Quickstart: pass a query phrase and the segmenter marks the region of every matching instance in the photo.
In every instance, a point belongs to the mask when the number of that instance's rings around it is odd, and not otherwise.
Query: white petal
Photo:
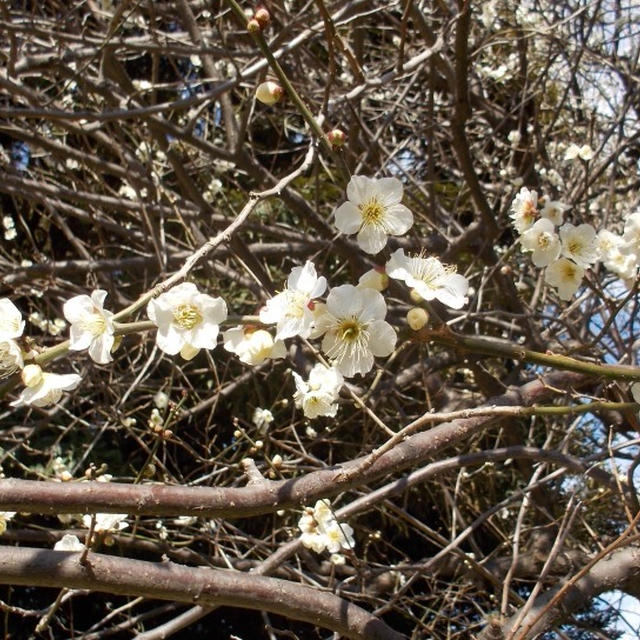
[[[389,177],[376,180],[376,188],[379,201],[387,207],[400,203],[403,193],[403,186],[401,181],[397,178]]]
[[[391,325],[384,321],[376,321],[371,324],[369,328],[370,335],[369,346],[374,356],[379,357],[386,357],[390,355],[395,348],[397,338],[397,334]]]
[[[110,334],[104,333],[94,339],[89,348],[88,353],[93,361],[99,364],[106,364],[112,361],[113,359],[111,355],[111,349],[114,343],[114,336]]]
[[[376,181],[365,176],[355,175],[351,177],[346,189],[348,199],[356,205],[358,205],[363,202],[369,200],[375,192],[375,185]]]
[[[445,276],[437,283],[441,286],[436,292],[436,298],[440,300],[443,304],[455,309],[460,309],[465,303],[469,285],[467,278],[460,274],[453,273]]]
[[[63,313],[66,320],[71,324],[80,322],[94,313],[94,304],[91,298],[87,295],[78,295],[66,301],[63,306]]]
[[[406,207],[400,204],[396,204],[388,208],[385,212],[384,220],[387,229],[390,234],[396,236],[406,233],[411,227],[414,221],[412,212]]]
[[[361,290],[362,310],[359,315],[359,318],[363,321],[381,320],[385,318],[387,311],[386,303],[383,296],[377,291],[365,288]]]
[[[368,224],[368,225],[363,226],[357,236],[357,240],[358,244],[363,251],[372,255],[379,253],[386,245],[387,243],[388,236],[383,227],[379,225]]]
[[[341,285],[332,289],[327,298],[326,305],[328,312],[337,318],[341,318],[352,315],[359,315],[363,307],[363,294],[365,290],[360,290],[352,285]],[[381,294],[378,294],[381,298]]]
[[[349,235],[357,232],[363,222],[360,210],[352,202],[348,201],[338,207],[334,213],[336,226],[340,232]]]

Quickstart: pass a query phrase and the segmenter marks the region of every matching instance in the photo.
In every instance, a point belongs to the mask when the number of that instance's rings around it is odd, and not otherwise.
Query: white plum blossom
[[[587,267],[597,261],[598,254],[595,229],[589,224],[583,224],[576,226],[570,223],[565,223],[559,230],[560,237],[562,244],[561,251],[561,255],[571,260],[581,267]]]
[[[53,550],[60,551],[73,551],[71,552],[83,551],[85,547],[78,537],[72,534],[65,534],[62,538],[55,543]]]
[[[158,410],[164,410],[168,407],[169,401],[169,397],[166,393],[162,391],[158,391],[153,397],[153,401],[155,406]]]
[[[560,258],[548,266],[545,272],[545,281],[552,286],[557,288],[559,297],[563,300],[570,300],[578,289],[582,281],[584,274],[584,268],[565,258]]]
[[[274,417],[271,411],[267,409],[256,407],[253,413],[252,420],[253,423],[260,432],[265,431],[269,424],[270,424],[274,421]]]
[[[373,367],[375,357],[386,357],[393,352],[397,338],[395,331],[384,319],[388,310],[382,294],[372,289],[359,289],[351,285],[343,285],[332,289],[327,298],[325,312],[317,319],[319,332],[324,334],[322,349],[335,367],[346,377],[352,377],[358,373],[365,374]]]
[[[95,516],[94,532],[101,532],[118,531],[126,529],[129,525],[124,520],[128,517],[127,514],[97,513]],[[92,514],[84,514],[82,520],[82,522],[85,527],[90,528],[92,519]]]
[[[548,265],[559,257],[561,249],[560,240],[554,229],[554,223],[550,220],[546,218],[540,218],[532,227],[525,231],[521,238],[522,247],[527,251],[532,251],[532,263],[537,267],[544,267]]]
[[[14,373],[23,367],[23,362],[22,351],[19,346],[14,340],[8,339],[2,339],[0,342],[0,379],[4,378]]]
[[[282,340],[298,335],[307,339],[311,334],[314,325],[313,300],[323,294],[326,288],[326,280],[324,276],[318,277],[313,262],[307,261],[303,267],[294,267],[291,272],[287,281],[287,288],[267,301],[266,306],[261,310],[259,315],[260,321],[266,324],[276,324],[276,340]]]
[[[512,203],[510,216],[513,224],[519,234],[521,234],[533,225],[538,216],[538,195],[536,191],[529,190],[527,187],[522,187]]]
[[[640,210],[627,216],[624,227],[624,232],[622,237],[623,241],[621,247],[621,251],[630,254],[632,253],[640,257]]]
[[[216,346],[220,323],[227,318],[227,305],[221,297],[214,298],[206,294],[199,292],[195,284],[186,282],[176,286],[149,302],[147,308],[147,313],[152,322],[157,326],[156,343],[161,350],[170,355],[180,354],[186,360],[193,358],[200,349],[212,349]]]
[[[0,340],[8,340],[17,338],[21,336],[23,332],[25,323],[20,312],[14,304],[7,298],[0,298]]]
[[[259,365],[268,358],[278,359],[286,356],[286,348],[283,342],[279,340],[274,341],[273,336],[267,331],[263,329],[256,329],[248,327],[240,326],[227,330],[223,333],[224,347],[226,350],[236,354],[242,362],[251,365]]]
[[[336,225],[339,231],[347,235],[357,233],[357,242],[361,249],[370,254],[376,254],[386,246],[389,235],[398,236],[407,232],[413,224],[413,215],[407,207],[401,204],[403,189],[402,183],[396,178],[385,178],[377,179],[356,175],[351,178],[347,186],[347,201],[338,207],[334,213]]]
[[[43,372],[39,365],[31,364],[23,369],[22,378],[26,387],[15,401],[11,402],[11,406],[18,407],[29,405],[44,407],[59,402],[63,392],[75,389],[81,383],[81,377],[76,374],[66,374],[62,375],[53,373]]]
[[[352,528],[344,523],[338,523],[327,499],[317,500],[314,508],[306,507],[304,513],[298,522],[298,526],[302,533],[301,542],[306,548],[310,548],[317,553],[322,553],[325,549],[333,554],[345,549],[353,549],[355,545]]]
[[[7,522],[14,517],[16,512],[0,512],[0,536],[6,531],[7,526]]]
[[[384,267],[378,267],[371,269],[360,276],[357,287],[362,288],[370,288],[380,292],[387,288],[389,282],[389,278],[385,271]]]
[[[564,204],[561,201],[549,200],[545,202],[545,203],[540,212],[541,218],[549,219],[556,227],[562,225],[563,221],[564,212],[569,209],[569,205]]]
[[[572,161],[579,158],[585,161],[589,161],[594,157],[594,153],[591,147],[587,144],[579,146],[575,143],[571,143],[565,152],[564,159],[568,161]]]
[[[345,381],[342,375],[335,367],[327,367],[321,363],[317,363],[310,372],[308,380],[304,381],[297,373],[293,372],[296,389],[294,400],[297,407],[302,408],[305,417],[312,419],[321,416],[335,417],[338,408],[337,401],[340,389]]]
[[[455,268],[445,267],[436,257],[405,256],[403,249],[398,249],[392,255],[387,264],[386,270],[390,277],[404,281],[411,288],[423,299],[429,301],[435,299],[452,308],[458,309],[462,307],[467,300],[466,296],[469,286],[468,280],[463,275],[455,273]]]
[[[63,309],[66,320],[71,324],[70,331],[70,340],[69,349],[78,351],[87,349],[92,360],[99,364],[106,364],[112,361],[111,352],[114,342],[114,327],[112,319],[113,313],[104,309],[104,302],[107,292],[99,289],[92,292],[91,296],[85,295],[76,296],[65,302]]]

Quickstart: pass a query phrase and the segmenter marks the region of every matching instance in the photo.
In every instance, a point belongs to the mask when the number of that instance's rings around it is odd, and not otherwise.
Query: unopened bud
[[[270,14],[266,7],[262,6],[255,11],[254,18],[259,24],[262,29],[263,29],[269,24],[270,20]]]
[[[336,128],[332,130],[327,133],[327,138],[332,146],[338,148],[342,146],[346,140],[346,134],[341,130]]]
[[[284,94],[282,87],[275,82],[271,81],[266,81],[259,85],[256,90],[256,98],[261,102],[267,105],[272,105],[280,101]]]
[[[428,313],[423,309],[419,307],[414,307],[408,311],[406,318],[409,325],[412,330],[417,331],[423,328],[427,323],[429,319]]]
[[[60,480],[63,482],[67,482],[71,480],[72,480],[73,476],[72,475],[69,471],[65,470],[61,472],[60,476]]]
[[[29,364],[31,365],[26,365],[22,371],[21,376],[22,380],[26,387],[32,388],[36,386],[42,382],[43,378],[43,374],[42,370],[40,366],[35,364]]]
[[[272,461],[272,465],[277,468],[279,468],[283,463],[283,459],[281,455],[277,454],[273,456]]]
[[[262,440],[256,440],[255,443],[255,448],[257,449],[261,449],[264,445],[264,444]]]
[[[246,27],[248,32],[251,33],[257,33],[261,31],[261,26],[259,21],[254,17],[247,22],[247,26]]]

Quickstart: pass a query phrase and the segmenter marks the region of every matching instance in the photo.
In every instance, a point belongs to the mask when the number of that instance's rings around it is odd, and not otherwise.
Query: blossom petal
[[[386,246],[388,237],[383,226],[379,225],[368,224],[363,226],[357,236],[357,240],[358,244],[363,251],[372,255],[376,254],[379,252]]]
[[[385,321],[379,320],[372,323],[369,328],[370,336],[369,347],[375,357],[387,357],[394,351],[397,340],[397,334],[391,325]]]
[[[359,315],[363,307],[364,298],[363,294],[365,290],[360,290],[352,285],[340,285],[340,286],[332,288],[327,298],[326,306],[329,313],[338,318],[340,318],[351,315]],[[375,292],[382,298],[381,294]]]
[[[454,309],[460,309],[465,303],[469,285],[467,278],[460,274],[454,273],[445,276],[438,281],[439,287],[436,293],[436,298],[446,305]]]
[[[347,201],[338,207],[334,213],[336,226],[340,232],[349,235],[357,232],[361,226],[363,221],[361,212],[351,201]]]
[[[376,180],[365,176],[355,175],[351,177],[346,190],[348,199],[356,205],[360,204],[371,197],[372,193],[375,189]]]
[[[387,207],[398,204],[402,200],[403,190],[402,182],[399,179],[392,177],[378,179],[375,183],[379,201]]]
[[[408,208],[401,204],[397,204],[387,208],[385,214],[385,223],[388,233],[395,236],[401,235],[407,232],[412,226],[414,221],[412,212]]]

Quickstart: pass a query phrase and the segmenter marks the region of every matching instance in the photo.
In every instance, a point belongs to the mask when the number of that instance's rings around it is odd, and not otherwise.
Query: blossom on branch
[[[70,330],[70,349],[78,351],[88,349],[89,355],[97,364],[106,364],[112,361],[111,352],[114,342],[114,327],[111,319],[114,314],[104,308],[104,302],[107,292],[99,289],[92,292],[91,296],[85,295],[76,296],[65,302],[63,309],[64,316],[71,325]]]
[[[391,278],[402,280],[424,300],[429,301],[435,299],[452,308],[457,309],[461,308],[467,301],[466,295],[469,287],[468,278],[456,273],[455,268],[444,266],[436,257],[406,256],[403,249],[398,249],[392,255],[387,264],[387,272]]]
[[[14,373],[23,367],[23,362],[22,351],[16,342],[11,339],[2,339],[0,342],[0,379],[4,378]]]
[[[351,285],[343,285],[332,289],[327,298],[324,313],[317,319],[319,335],[324,333],[322,349],[335,367],[346,377],[367,373],[373,366],[375,357],[385,357],[391,354],[395,347],[397,336],[393,328],[384,320],[387,310],[386,304],[382,295],[373,289],[359,289]]]
[[[352,549],[355,545],[353,530],[348,524],[338,523],[327,499],[317,500],[314,508],[306,507],[304,513],[297,524],[302,533],[301,538],[302,545],[318,553],[322,553],[325,549],[332,553],[336,553],[343,549]]]
[[[221,297],[214,298],[206,294],[199,292],[195,284],[186,282],[178,285],[149,302],[147,308],[147,313],[152,322],[157,326],[156,343],[161,350],[170,355],[180,354],[186,360],[193,358],[200,349],[212,349],[216,347],[219,325],[227,318],[227,305]]]
[[[582,224],[575,226],[570,223],[565,223],[559,230],[560,238],[562,243],[561,254],[574,262],[578,265],[585,268],[596,262],[598,258],[598,254],[595,229],[589,224]]]
[[[338,407],[336,402],[338,398],[340,389],[345,381],[342,375],[335,367],[326,367],[323,363],[318,363],[312,369],[306,382],[297,373],[293,372],[296,389],[294,400],[297,407],[302,408],[305,417],[313,419],[319,416],[335,417]]]
[[[298,335],[307,339],[311,334],[314,325],[313,300],[323,294],[326,288],[326,280],[324,276],[318,277],[313,262],[307,261],[303,267],[294,267],[291,272],[287,281],[287,288],[267,301],[265,306],[260,312],[259,317],[260,321],[266,324],[276,324],[276,340],[282,340]]]
[[[522,247],[527,251],[532,251],[532,263],[537,267],[544,267],[548,265],[559,257],[561,249],[560,239],[554,230],[554,223],[550,220],[546,218],[540,218],[534,225],[524,232],[521,238]]]
[[[273,336],[267,331],[263,329],[255,329],[239,326],[225,331],[223,334],[224,344],[224,348],[228,351],[236,354],[242,362],[251,365],[259,365],[268,358],[276,359],[285,357],[286,353],[286,348],[283,342],[279,340],[274,341]]]
[[[22,372],[22,379],[26,387],[21,393],[17,400],[11,402],[11,406],[18,407],[29,405],[44,407],[59,402],[63,392],[75,389],[81,381],[81,377],[76,374],[66,374],[62,375],[53,373],[43,372],[39,365],[31,364],[25,367]]]
[[[538,216],[538,195],[536,191],[529,190],[527,187],[522,187],[512,203],[510,216],[513,224],[519,234],[523,233],[533,225]]]
[[[396,178],[375,179],[356,175],[351,178],[347,186],[347,194],[348,200],[337,208],[334,213],[336,226],[343,234],[350,235],[356,233],[358,245],[368,254],[376,254],[386,246],[389,235],[397,236],[406,233],[413,224],[413,215],[407,207],[401,204],[403,189],[402,183]]]
[[[559,297],[563,300],[570,300],[578,289],[582,281],[584,274],[584,268],[565,258],[560,258],[547,267],[545,273],[545,281],[549,284],[557,288]]]
[[[94,532],[99,532],[120,531],[126,529],[129,525],[124,521],[128,516],[126,514],[99,513],[95,515]],[[85,527],[90,528],[92,519],[92,514],[84,514],[82,520],[82,522]]]

